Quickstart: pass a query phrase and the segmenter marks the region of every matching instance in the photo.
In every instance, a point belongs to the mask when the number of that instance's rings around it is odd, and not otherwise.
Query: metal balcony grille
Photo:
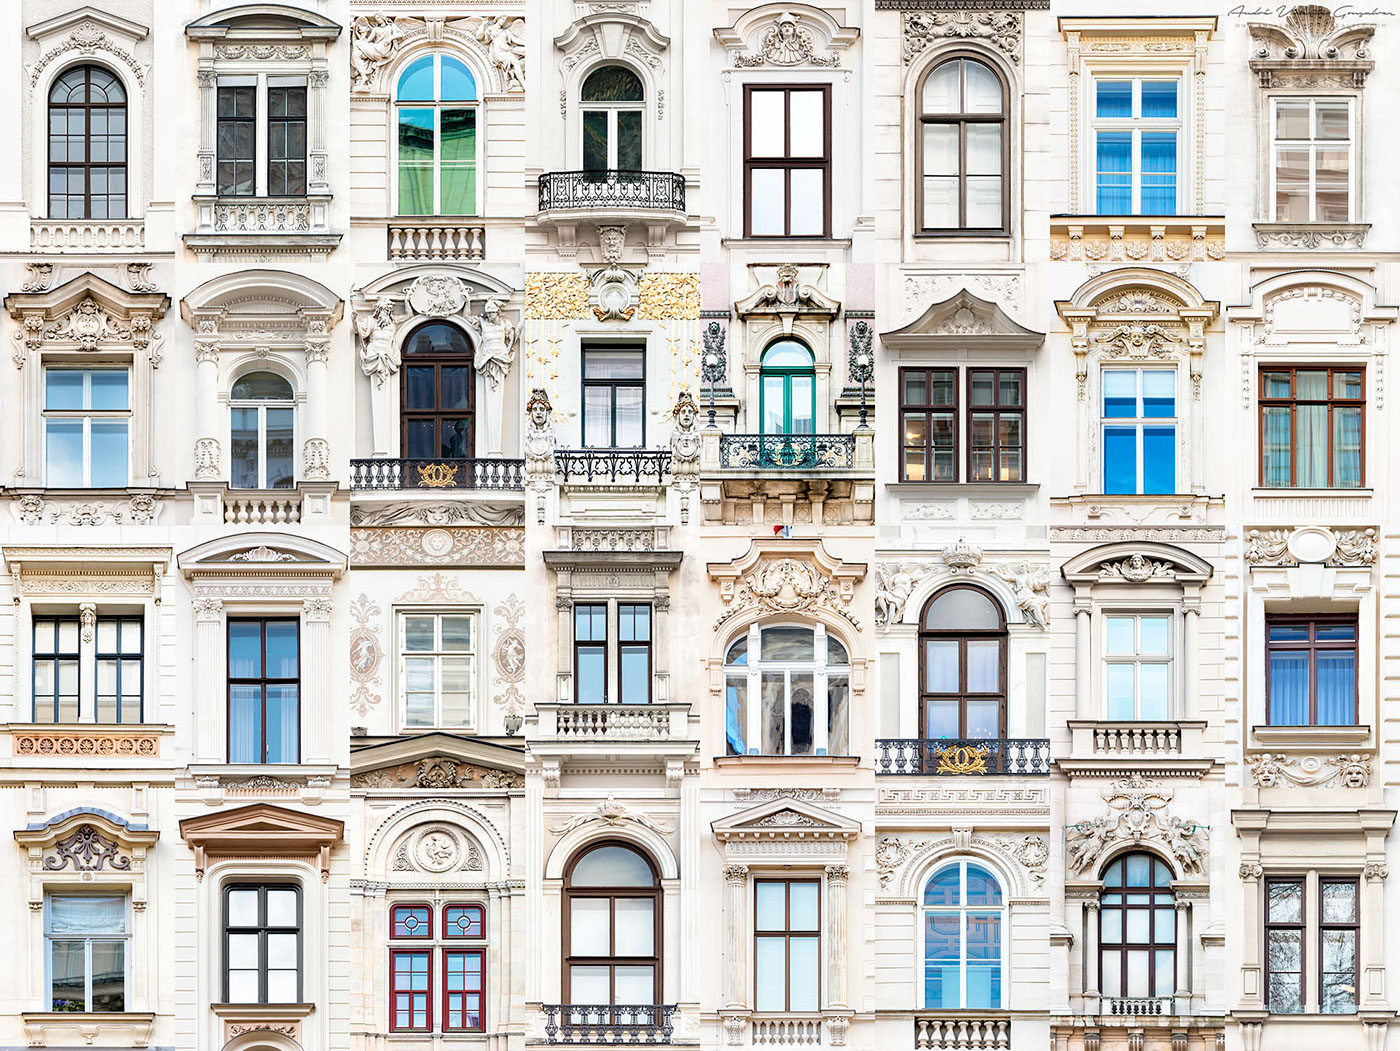
[[[606,481],[611,482],[653,480],[660,481],[671,469],[672,453],[664,449],[606,449],[556,449],[554,456],[556,472],[567,481]]]
[[[524,490],[524,461],[520,459],[356,459],[351,461],[351,489],[358,490],[459,489]]]
[[[854,464],[855,439],[853,435],[726,435],[720,437],[721,466],[727,468],[744,468],[768,470],[813,470],[851,468]]]
[[[543,173],[539,178],[539,210],[617,208],[685,212],[685,180],[677,173],[628,170],[593,170]]]
[[[876,760],[875,771],[877,775],[911,776],[1044,775],[1049,774],[1049,741],[1045,739],[883,739],[876,741]]]

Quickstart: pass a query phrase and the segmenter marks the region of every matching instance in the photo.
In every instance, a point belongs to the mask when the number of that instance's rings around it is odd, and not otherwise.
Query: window
[[[924,77],[921,89],[919,164],[919,229],[924,232],[954,231],[1000,233],[1007,230],[1006,169],[1007,150],[1004,93],[1001,78],[986,64],[973,58],[953,58],[934,67]]]
[[[574,1008],[568,1018],[575,1023],[651,1024],[651,1011],[604,1011],[600,1020],[596,1006],[658,1004],[661,991],[661,951],[662,914],[659,881],[653,863],[637,850],[620,843],[608,842],[588,848],[571,863],[565,877],[564,952],[563,986],[566,1003],[592,1006],[596,1009]]]
[[[969,369],[968,374],[969,405],[967,426],[968,440],[968,481],[973,482],[1019,482],[1023,480],[1024,451],[1025,371],[1020,369]]]
[[[127,900],[123,895],[54,895],[49,896],[46,904],[45,925],[49,977],[49,1010],[56,1012],[125,1012],[127,942],[129,937]]]
[[[1099,914],[1102,993],[1107,997],[1171,997],[1175,994],[1176,913],[1170,868],[1161,860],[1147,853],[1129,853],[1114,860],[1104,871]]]
[[[957,369],[921,369],[905,368],[900,370],[901,412],[901,432],[903,436],[902,480],[906,481],[956,482],[957,406]]]
[[[621,66],[609,65],[593,70],[584,81],[580,95],[582,126],[582,168],[586,171],[638,171],[643,169],[643,136],[644,90],[641,81],[633,71]]]
[[[451,613],[405,613],[400,616],[401,683],[405,700],[405,726],[410,728],[431,727],[470,728],[473,723],[475,617],[470,612]]]
[[[771,435],[811,435],[815,433],[815,359],[809,348],[795,340],[780,340],[765,348],[760,361],[760,409],[761,433]]]
[[[269,372],[255,372],[244,375],[233,384],[230,393],[231,429],[230,451],[231,471],[231,488],[272,489],[292,488],[295,483],[293,389],[286,379]]]
[[[1171,718],[1171,616],[1162,614],[1145,615],[1112,613],[1105,615],[1105,690],[1107,719],[1115,721],[1159,721]]]
[[[128,209],[126,177],[127,119],[126,97],[121,82],[109,72],[97,66],[80,66],[69,71],[56,80],[49,93],[49,182],[48,217],[54,219],[101,219],[126,218]]]
[[[1273,104],[1272,221],[1295,223],[1350,223],[1352,219],[1353,128],[1351,102],[1347,99],[1275,98]]]
[[[478,904],[449,904],[442,907],[441,935],[434,940],[433,905],[392,905],[390,912],[390,1030],[397,1032],[432,1032],[436,1026],[440,1032],[485,1032],[484,993],[485,945],[469,947],[462,942],[481,942],[485,936],[485,910]],[[440,961],[440,986],[433,985],[434,962]]]
[[[986,592],[972,586],[956,586],[936,592],[925,607],[919,632],[921,669],[920,720],[925,739],[999,739],[1005,737],[1006,703],[1005,679],[1007,632],[1001,608]]]
[[[408,459],[460,459],[472,457],[474,452],[474,403],[475,385],[472,346],[463,330],[457,326],[442,322],[432,322],[415,329],[404,344],[401,411],[403,455]]]
[[[127,370],[118,368],[85,369],[48,367],[45,371],[44,432],[45,456],[45,484],[50,488],[122,488],[128,485],[130,407]]]
[[[938,870],[929,881],[924,892],[924,1006],[928,1009],[999,1010],[1003,1008],[1002,977],[1002,947],[1004,940],[1005,910],[1001,887],[990,871],[975,862],[956,861]]]
[[[302,196],[306,194],[307,90],[305,77],[220,76],[217,85],[216,191],[219,196]],[[267,158],[264,170],[259,172],[259,156]],[[259,111],[266,112],[266,121],[259,123]]]
[[[1260,396],[1261,428],[1261,484],[1266,487],[1303,488],[1356,488],[1364,485],[1364,403],[1363,370],[1356,368],[1268,368],[1261,371]]]
[[[478,88],[470,69],[454,56],[430,53],[413,60],[399,76],[396,88],[398,131],[398,211],[400,215],[477,215],[477,163]]]
[[[607,702],[607,652],[608,648],[607,605],[599,603],[574,604],[574,670],[575,702],[582,704],[601,704]]]
[[[1270,1012],[1344,1014],[1356,1012],[1358,999],[1359,881],[1353,877],[1328,877],[1310,873],[1305,876],[1268,877],[1265,881],[1265,940],[1266,1002]],[[1306,976],[1306,959],[1316,959],[1316,996]]]
[[[78,616],[35,616],[33,623],[33,717],[35,722],[73,723],[92,720],[100,724],[139,723],[143,719],[143,620],[138,616],[98,616],[94,631],[83,639]]]
[[[1284,726],[1356,725],[1357,718],[1357,620],[1355,616],[1305,616],[1267,615],[1266,624],[1268,724]]]
[[[301,916],[299,888],[293,885],[232,885],[225,890],[225,1002],[236,1004],[301,1003]]]
[[[641,349],[589,346],[582,349],[583,442],[587,448],[635,448],[645,444],[645,352]]]
[[[1175,215],[1177,211],[1178,163],[1178,135],[1182,128],[1178,80],[1126,79],[1102,79],[1095,81],[1094,122],[1096,169],[1096,210],[1100,215]]]
[[[228,624],[229,763],[297,763],[299,752],[299,625],[296,619],[229,619]]]
[[[1105,494],[1169,494],[1176,492],[1176,371],[1160,369],[1104,369],[1103,374],[1103,478]]]
[[[619,632],[619,700],[625,704],[642,704],[651,702],[651,606],[642,604],[620,604],[618,608]]]
[[[967,407],[962,425],[967,445],[966,480],[972,483],[1024,481],[1025,445],[1025,369],[967,369]],[[956,482],[959,427],[958,369],[904,368],[900,370],[903,481]]]
[[[746,236],[830,237],[831,169],[830,123],[830,86],[745,87],[745,158]]]
[[[820,1008],[820,885],[818,880],[761,880],[755,880],[755,1009],[760,1012],[817,1012]]]
[[[845,755],[848,750],[849,659],[845,646],[821,626],[777,625],[752,626],[747,633],[732,641],[725,659],[727,750],[730,755]]]

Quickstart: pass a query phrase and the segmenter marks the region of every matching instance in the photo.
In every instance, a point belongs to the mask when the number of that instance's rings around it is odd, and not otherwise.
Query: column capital
[[[746,865],[737,864],[726,864],[721,871],[726,883],[732,887],[746,885],[749,870]]]
[[[223,604],[221,599],[213,597],[197,597],[193,603],[197,623],[220,623],[223,617]]]
[[[333,609],[333,604],[329,598],[309,598],[304,600],[302,605],[303,615],[308,623],[328,623]]]
[[[844,865],[830,865],[825,868],[825,874],[829,883],[845,885],[848,881],[849,875],[848,867]]]

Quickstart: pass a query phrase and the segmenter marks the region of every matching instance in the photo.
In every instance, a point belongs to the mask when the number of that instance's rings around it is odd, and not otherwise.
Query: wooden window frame
[[[257,145],[258,105],[259,87],[255,78],[252,84],[233,83],[234,79],[241,80],[245,78],[228,78],[229,83],[217,85],[215,92],[216,153],[215,160],[215,190],[217,195],[224,198],[257,197],[257,172],[258,166]],[[237,167],[245,162],[251,166],[252,184],[250,191],[246,193],[237,192],[237,177],[232,187],[226,191],[219,183],[219,165],[226,160],[218,149],[219,132],[224,125],[249,126],[252,130],[253,145],[251,155],[247,158],[234,157],[226,159]],[[253,113],[249,116],[222,117],[219,113],[221,98],[224,92],[230,92],[236,101],[238,90],[251,90],[253,97]]]
[[[1361,886],[1360,879],[1355,876],[1340,876],[1320,875],[1317,881],[1317,919],[1316,948],[1318,991],[1317,1012],[1322,1015],[1341,1016],[1357,1013],[1361,1000],[1360,978]],[[1330,931],[1350,931],[1354,934],[1351,972],[1355,1003],[1349,1011],[1328,1011],[1323,1001],[1327,972],[1325,968],[1324,933]],[[1356,920],[1349,922],[1325,921],[1323,915],[1324,888],[1329,885],[1345,885],[1353,888]]]
[[[829,239],[832,235],[832,203],[834,174],[832,132],[832,88],[830,84],[808,83],[762,83],[744,85],[742,134],[744,231],[745,238],[768,239],[814,238]],[[824,155],[795,158],[790,155],[791,123],[790,94],[795,91],[819,91],[823,94]],[[784,93],[784,153],[778,156],[756,157],[751,153],[752,97],[755,91]],[[774,169],[784,171],[785,213],[783,234],[754,234],[752,230],[752,210],[753,204],[752,175],[755,169]],[[824,171],[822,232],[818,234],[792,234],[791,172],[797,169],[815,169]]]
[[[391,948],[388,989],[389,1009],[389,1032],[430,1033],[434,1031],[434,984],[433,965],[435,953],[433,947],[425,945],[411,948]],[[402,990],[397,986],[398,972],[396,966],[398,959],[420,957],[427,961],[426,987],[421,994],[424,998],[425,1025],[421,1026],[412,1025],[412,1007],[408,1012],[408,1021],[404,1022],[398,1009],[397,998],[400,993],[411,996],[421,995],[413,990]]]
[[[637,846],[622,840],[604,839],[589,842],[570,859],[565,871],[563,885],[564,906],[561,923],[562,998],[565,1003],[572,1003],[571,973],[574,966],[608,967],[609,972],[609,1005],[620,1008],[627,1007],[641,1014],[644,1006],[655,1006],[661,1003],[664,952],[663,933],[663,898],[660,875],[652,858]],[[572,903],[577,898],[607,899],[610,903],[609,948],[616,947],[616,898],[646,898],[653,902],[653,953],[650,957],[605,955],[574,955],[572,941]],[[587,855],[600,848],[610,846],[621,847],[634,853],[646,863],[653,876],[652,887],[573,887],[572,878],[575,868]],[[618,966],[651,966],[653,970],[653,1000],[651,1005],[619,1005],[614,1003],[616,995],[616,970]]]
[[[297,84],[268,84],[266,89],[267,105],[267,160],[266,164],[267,196],[281,198],[298,198],[307,196],[309,179],[307,154],[308,148],[310,98],[307,83]],[[298,125],[302,128],[302,150],[299,156],[288,155],[280,158],[276,157],[273,138],[274,128],[289,129]],[[299,163],[301,167],[301,188],[278,194],[272,192],[272,173],[276,165],[282,165],[285,185],[287,173],[291,166]],[[273,92],[289,93],[289,98],[296,93],[300,93],[302,114],[299,118],[291,115],[273,116]]]
[[[268,764],[267,686],[294,684],[297,688],[297,703],[298,727],[296,756],[287,762],[300,763],[302,741],[301,720],[304,697],[301,678],[303,652],[299,618],[283,616],[245,617],[227,618],[225,628],[226,653],[232,653],[232,625],[236,623],[256,623],[260,625],[260,649],[261,675],[253,678],[234,677],[226,666],[226,717],[228,726],[232,728],[232,692],[235,685],[260,685],[261,704],[259,753],[258,765]],[[267,667],[266,627],[270,623],[290,623],[296,626],[297,675],[292,678],[270,678],[266,675]],[[234,762],[231,755],[233,736],[231,730],[226,736],[230,764]]]
[[[1309,159],[1308,184],[1309,218],[1303,222],[1327,225],[1333,221],[1317,219],[1317,152],[1320,148],[1330,150],[1345,149],[1348,164],[1347,213],[1346,223],[1358,222],[1358,163],[1360,159],[1360,143],[1358,133],[1357,96],[1342,94],[1322,94],[1276,95],[1269,98],[1268,115],[1268,222],[1289,222],[1279,218],[1278,195],[1279,150],[1307,150]],[[1345,140],[1320,139],[1316,137],[1318,102],[1346,104],[1348,118],[1348,134]],[[1309,111],[1309,136],[1304,139],[1281,139],[1278,134],[1278,108],[1280,103],[1294,103],[1307,102]]]
[[[446,420],[466,419],[466,459],[475,458],[476,412],[476,372],[472,339],[464,329],[438,317],[413,327],[403,341],[402,363],[400,367],[400,452],[404,459],[439,460],[456,458],[408,456],[409,425],[414,422],[431,422],[433,426],[433,444],[439,452],[442,445],[442,423]],[[441,325],[458,332],[468,348],[465,353],[430,353],[409,355],[406,350],[418,333],[436,325]],[[468,408],[461,410],[449,410],[442,407],[442,369],[467,368]],[[429,409],[407,409],[407,398],[410,368],[433,368],[433,407]]]
[[[648,375],[646,347],[641,344],[592,342],[584,344],[580,350],[580,442],[587,448],[646,448],[647,387]],[[596,378],[587,376],[587,357],[590,352],[622,352],[638,355],[642,366],[640,378]],[[618,435],[617,392],[622,388],[639,390],[641,394],[641,431],[638,446],[621,446],[617,445]],[[608,421],[610,444],[600,447],[587,445],[588,424],[587,393],[590,388],[609,390]]]
[[[84,116],[84,156],[82,162],[54,161],[51,133],[45,135],[48,176],[46,202],[50,220],[67,219],[71,221],[109,221],[129,218],[131,209],[129,169],[131,135],[129,101],[126,82],[114,71],[100,64],[86,63],[75,68],[84,70],[85,100],[81,105],[61,103],[57,106],[63,110],[82,109]],[[94,109],[124,111],[126,125],[122,135],[124,160],[119,164],[92,161],[92,114]],[[124,188],[121,195],[126,203],[121,215],[94,219],[92,212],[92,174],[95,169],[113,170],[118,169],[122,172]],[[81,168],[84,177],[83,215],[79,217],[53,215],[52,178],[54,169]],[[120,103],[95,103],[91,101],[92,89],[91,73],[95,68],[113,77],[124,97]],[[51,94],[57,79],[50,86],[43,113],[47,128],[52,128],[52,113],[55,107]],[[66,192],[60,196],[66,198],[74,195]],[[64,70],[59,79],[73,70]],[[110,190],[104,196],[112,197]]]
[[[257,933],[259,937],[259,1004],[267,1006],[267,934],[272,933],[295,933],[297,940],[297,996],[294,1002],[302,1002],[304,994],[304,948],[305,906],[301,885],[294,883],[245,883],[233,882],[223,887],[223,958],[222,983],[223,1001],[228,1004],[230,960],[228,939],[231,933]],[[259,923],[256,927],[232,927],[229,922],[228,899],[231,891],[257,889],[258,895]],[[267,921],[267,894],[269,890],[290,890],[296,894],[296,928],[270,926]]]
[[[928,722],[927,709],[928,702],[955,699],[959,702],[959,739],[967,739],[968,720],[967,701],[997,699],[999,706],[999,737],[1004,740],[1007,735],[1008,705],[1007,687],[1009,636],[1004,608],[996,597],[982,587],[971,584],[958,584],[933,592],[920,611],[917,639],[918,648],[919,738],[927,741]],[[968,590],[977,592],[991,602],[1000,617],[1000,627],[996,629],[949,630],[925,628],[927,612],[934,602],[954,590]],[[969,694],[967,690],[967,642],[997,640],[1000,646],[999,665],[1000,692],[985,694]],[[957,641],[958,645],[959,675],[959,692],[955,695],[927,691],[927,640]]]
[[[487,1028],[487,979],[486,975],[487,951],[484,947],[441,946],[440,990],[441,996],[439,1030],[443,1033],[485,1033]],[[478,970],[480,977],[479,989],[448,990],[449,959],[454,956],[475,957],[480,963]],[[473,993],[479,997],[478,1025],[474,1026],[452,1026],[447,1022],[451,1015],[450,1000],[453,995],[465,996]],[[468,1013],[464,1007],[461,1012],[464,1018]]]
[[[487,1004],[486,997],[488,980],[486,970],[488,952],[486,906],[479,902],[410,900],[391,904],[389,908],[389,1031],[409,1033],[485,1033]],[[476,992],[480,997],[480,1025],[473,1027],[452,1027],[448,1025],[450,996],[447,986],[449,958],[454,955],[473,956],[480,960],[481,988],[463,992]],[[428,959],[426,1026],[401,1025],[397,1011],[394,961],[399,955],[420,954]],[[449,934],[448,911],[459,908],[473,910],[478,918],[479,934]],[[423,933],[395,934],[395,925],[399,911],[407,909],[426,910],[428,917]]]
[[[1263,945],[1263,962],[1264,974],[1263,997],[1266,1009],[1272,1013],[1291,1014],[1306,1013],[1307,1001],[1306,987],[1307,971],[1306,960],[1308,944],[1308,879],[1302,875],[1267,876],[1264,881],[1264,895],[1262,912],[1264,932]],[[1296,1012],[1282,1012],[1270,1004],[1271,968],[1269,947],[1270,935],[1273,930],[1297,930],[1300,936],[1299,943],[1300,960],[1298,973],[1300,1010]],[[1297,922],[1272,921],[1269,917],[1269,888],[1274,885],[1290,884],[1299,887],[1300,916]]]
[[[81,630],[78,616],[54,615],[36,615],[31,618],[31,703],[32,721],[36,723],[52,723],[58,725],[74,725],[81,722],[82,708],[82,659]],[[75,700],[78,710],[76,717],[70,723],[59,717],[59,684],[58,669],[61,663],[71,661],[77,665],[78,691]],[[41,719],[38,707],[40,700],[37,694],[37,669],[41,662],[51,663],[53,670],[54,693],[51,710],[52,718]],[[63,623],[79,625],[79,642],[77,650],[71,652],[59,650],[58,635],[58,626]],[[39,652],[37,645],[37,629],[41,623],[53,623],[55,645],[52,651]]]
[[[782,939],[784,943],[784,1009],[780,1013],[791,1013],[791,993],[792,985],[790,944],[793,937],[817,938],[817,1010],[822,1009],[823,969],[822,953],[823,931],[822,879],[816,878],[756,878],[754,882],[753,906],[754,970],[754,1004],[757,1009],[759,984],[758,945],[762,939]],[[780,931],[760,931],[758,924],[758,885],[775,884],[784,886],[784,928]],[[817,912],[816,925],[813,930],[793,931],[791,924],[791,887],[795,884],[811,884],[817,887]]]
[[[642,602],[619,602],[618,610],[618,702],[626,704],[642,704],[651,703],[653,698],[654,614],[652,603]],[[630,699],[625,696],[624,658],[629,652],[644,652],[646,659],[646,696],[641,700]],[[627,640],[623,638],[623,610],[646,610],[646,640]],[[637,616],[633,613],[633,624]]]
[[[965,367],[966,403],[963,412],[966,435],[966,481],[970,484],[1021,484],[1026,480],[1027,434],[1027,370],[1023,368]],[[973,415],[992,415],[993,441],[991,448],[993,459],[993,479],[981,479],[974,477],[973,462]],[[1020,454],[1020,478],[1001,480],[997,467],[1003,451],[1014,447],[1002,445],[999,435],[999,426],[1003,416],[1019,418],[1021,441],[1014,449]],[[976,406],[973,401],[973,377],[979,373],[989,373],[992,377],[994,404],[987,406]],[[1002,404],[1000,379],[1007,374],[1015,374],[1020,379],[1021,401],[1015,404]]]
[[[484,906],[478,903],[462,902],[450,902],[443,905],[442,916],[442,939],[456,941],[485,939],[487,935],[486,911]],[[477,913],[477,924],[480,928],[480,934],[462,934],[450,933],[448,914],[450,910],[458,909],[473,910]]]
[[[433,936],[433,906],[425,902],[402,902],[393,904],[390,908],[390,920],[389,937],[394,940],[431,940]],[[421,909],[427,911],[427,920],[425,932],[421,933],[400,934],[395,931],[399,912],[414,909]]]
[[[1170,974],[1173,993],[1164,995],[1175,996],[1179,991],[1176,986],[1177,978],[1178,925],[1182,918],[1176,914],[1176,897],[1170,876],[1170,865],[1161,857],[1149,851],[1137,850],[1118,855],[1109,864],[1122,864],[1124,882],[1117,887],[1103,886],[1100,892],[1097,933],[1099,960],[1100,990],[1107,984],[1102,979],[1111,953],[1119,957],[1119,994],[1109,999],[1157,999],[1157,953],[1167,948],[1171,953]],[[1147,951],[1149,992],[1145,996],[1128,992],[1128,954],[1134,951]],[[1149,883],[1144,887],[1128,884],[1126,860],[1135,855],[1149,858]],[[1148,939],[1145,943],[1128,941],[1128,918],[1132,912],[1148,913]],[[1156,940],[1156,913],[1164,910],[1171,911],[1173,918],[1173,938],[1169,944]],[[1110,911],[1120,913],[1120,939],[1108,947],[1104,940],[1104,914]],[[1159,893],[1169,893],[1173,900],[1170,906],[1151,901],[1145,904],[1132,903],[1125,900],[1133,893],[1144,894],[1150,899]],[[1168,878],[1165,885],[1160,885],[1152,878],[1159,862],[1168,869]],[[1120,903],[1111,905],[1103,902],[1103,895],[1114,893],[1125,899]]]
[[[998,68],[984,57],[974,52],[953,52],[941,57],[919,77],[913,97],[917,111],[914,147],[915,157],[914,203],[916,220],[914,237],[919,238],[962,237],[976,236],[1002,237],[1010,235],[1011,187],[1009,171],[1011,157],[1010,140],[1011,122],[1009,112],[1010,86]],[[966,137],[968,124],[998,124],[1001,128],[1001,173],[1002,217],[1000,227],[968,227],[967,222],[967,192]],[[958,128],[958,205],[959,225],[955,227],[929,227],[925,225],[924,206],[925,158],[923,130],[930,125],[950,125]],[[923,95],[925,82],[933,73],[950,62],[960,62],[959,75],[960,105],[966,103],[966,76],[964,62],[975,62],[989,70],[997,79],[1002,89],[1001,111],[996,114],[969,113],[929,114],[924,112]]]
[[[1275,651],[1308,653],[1308,722],[1300,725],[1311,727],[1320,725],[1317,720],[1317,655],[1319,651],[1349,650],[1353,653],[1352,720],[1350,724],[1320,724],[1354,726],[1359,725],[1360,637],[1359,619],[1355,613],[1321,614],[1301,614],[1265,613],[1265,678],[1266,726],[1293,724],[1273,724],[1271,656]],[[1269,639],[1269,627],[1288,624],[1308,626],[1309,639],[1304,642],[1274,642]],[[1349,640],[1319,641],[1315,638],[1318,626],[1330,624],[1334,625],[1347,624],[1353,628],[1353,638]]]
[[[900,425],[899,447],[900,481],[921,484],[949,485],[958,483],[959,392],[960,388],[957,376],[958,368],[935,368],[919,366],[900,367],[898,377],[899,389]],[[946,406],[934,406],[930,402],[921,405],[905,401],[905,377],[912,374],[924,375],[926,391],[931,391],[934,375],[944,373],[952,377],[953,404]],[[933,461],[932,422],[935,415],[948,416],[952,423],[952,477],[945,480],[928,477]],[[925,423],[925,439],[921,446],[909,445],[906,439],[907,432],[906,421],[911,416],[922,416]],[[917,448],[925,457],[925,479],[909,479],[907,472],[907,453]]]
[[[1349,491],[1366,488],[1366,370],[1364,364],[1344,365],[1320,364],[1315,366],[1303,365],[1260,366],[1258,373],[1259,394],[1258,429],[1258,483],[1260,488],[1284,490],[1297,488],[1298,452],[1297,408],[1300,404],[1310,406],[1325,405],[1327,410],[1327,485],[1322,488],[1338,488]],[[1334,443],[1334,410],[1339,407],[1360,409],[1359,481],[1357,487],[1340,487],[1336,485],[1336,451]],[[1265,464],[1265,409],[1287,408],[1290,426],[1289,467],[1290,484],[1286,486],[1268,486]],[[1326,372],[1328,395],[1322,399],[1301,399],[1297,397],[1297,374],[1301,372]],[[1359,375],[1362,393],[1358,399],[1339,398],[1332,395],[1334,376],[1338,373],[1355,373]],[[1265,376],[1270,373],[1288,373],[1291,394],[1285,398],[1270,397],[1265,394]]]
[[[609,688],[611,665],[609,658],[609,652],[611,641],[611,621],[609,604],[605,602],[575,602],[571,608],[573,647],[573,699],[576,704],[609,704],[610,692]],[[585,650],[591,651],[601,650],[603,657],[602,699],[598,701],[584,701],[580,699],[580,653]],[[578,611],[585,608],[590,609],[602,608],[603,612],[604,635],[602,640],[590,639],[580,641],[578,634]]]

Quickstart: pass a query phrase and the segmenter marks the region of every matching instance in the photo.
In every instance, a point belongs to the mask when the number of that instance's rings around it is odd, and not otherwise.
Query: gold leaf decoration
[[[698,318],[700,307],[700,288],[699,275],[691,273],[657,273],[643,275],[639,283],[638,317],[647,320],[693,320]]]
[[[526,319],[545,320],[572,320],[585,318],[588,306],[589,288],[584,274],[567,272],[535,272],[526,275],[525,315]]]

